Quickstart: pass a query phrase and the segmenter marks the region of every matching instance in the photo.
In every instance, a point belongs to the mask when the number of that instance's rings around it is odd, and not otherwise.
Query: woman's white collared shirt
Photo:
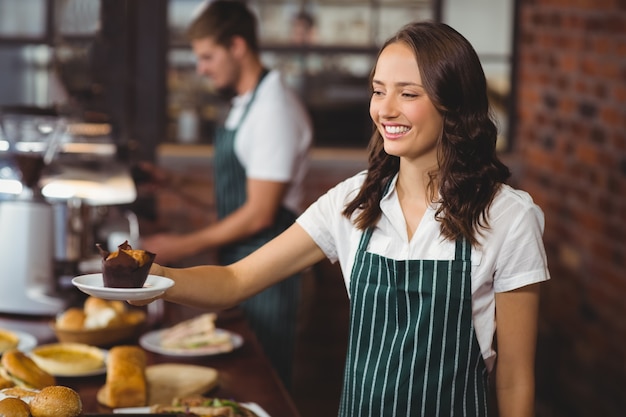
[[[542,237],[544,226],[543,212],[533,201],[528,193],[503,185],[495,197],[488,214],[488,227],[479,238],[480,246],[472,248],[472,297],[474,325],[483,356],[489,370],[493,367],[496,352],[493,347],[493,339],[495,332],[495,293],[508,291],[550,279]],[[346,285],[348,289],[351,272],[362,231],[357,229],[342,213],[345,204],[355,197],[367,175],[364,171],[334,186],[308,208],[297,220],[332,262],[339,261]],[[396,260],[417,259],[454,260],[455,242],[444,240],[440,234],[440,223],[435,220],[435,207],[429,207],[410,241],[407,234],[406,226],[395,189],[396,175],[389,190],[380,203],[382,214],[371,239],[368,251]]]

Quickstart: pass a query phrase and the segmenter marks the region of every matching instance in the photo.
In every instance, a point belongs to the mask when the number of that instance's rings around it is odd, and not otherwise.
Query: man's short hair
[[[213,0],[206,6],[192,22],[189,26],[186,32],[188,39],[192,41],[205,38],[211,38],[218,44],[227,47],[231,45],[232,38],[236,36],[243,38],[251,50],[258,54],[259,48],[257,34],[257,18],[242,0]]]

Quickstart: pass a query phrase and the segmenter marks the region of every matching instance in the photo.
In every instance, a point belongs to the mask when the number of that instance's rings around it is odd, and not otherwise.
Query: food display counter
[[[236,333],[244,339],[242,345],[231,352],[204,356],[172,356],[146,351],[148,365],[171,363],[199,365],[215,369],[217,373],[217,384],[204,395],[259,405],[270,417],[298,417],[299,413],[292,399],[270,364],[240,310],[235,308],[219,314],[216,323],[217,327]],[[97,394],[106,381],[106,373],[97,375],[77,377],[57,377],[57,385],[68,386],[78,392],[83,403],[83,415],[110,415],[113,410],[98,403]],[[51,324],[51,317],[26,317],[11,315],[0,315],[0,328],[31,335],[38,345],[58,342]],[[148,318],[146,327],[135,336],[122,344],[137,344],[141,335],[153,330],[168,327],[203,313],[203,311],[168,303],[161,303],[162,309],[147,308]]]

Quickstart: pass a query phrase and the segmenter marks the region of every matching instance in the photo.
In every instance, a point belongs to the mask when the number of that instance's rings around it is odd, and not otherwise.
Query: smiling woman
[[[416,63],[413,51],[406,45],[402,43],[396,43],[385,48],[380,55],[375,70],[372,82],[373,92],[370,104],[370,115],[384,141],[384,147],[387,154],[410,159],[420,159],[423,166],[436,168],[437,162],[436,145],[442,133],[443,119],[439,112],[435,107],[424,89],[419,69]]]
[[[489,112],[485,76],[478,56],[466,38],[446,24],[422,21],[405,26],[382,46],[372,77],[371,115],[378,128],[370,139],[368,169],[336,185],[309,207],[293,226],[248,256],[226,266],[207,265],[190,268],[168,268],[154,263],[150,273],[171,278],[176,284],[162,296],[167,301],[211,309],[230,307],[327,257],[332,261],[339,261],[350,300],[350,333],[339,416],[367,415],[494,416],[491,393],[495,391],[501,417],[534,416],[534,362],[539,293],[538,284],[549,279],[542,238],[544,221],[542,212],[529,195],[506,184],[510,172],[495,154],[497,131]],[[495,390],[489,388],[495,374]]]

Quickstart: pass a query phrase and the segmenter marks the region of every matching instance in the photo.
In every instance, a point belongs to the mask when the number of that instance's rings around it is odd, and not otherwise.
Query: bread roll
[[[110,301],[91,296],[85,300],[83,309],[86,317],[83,326],[84,329],[94,329],[117,326],[123,324],[123,316],[125,313],[125,306],[123,302],[119,301]]]
[[[123,319],[112,307],[107,307],[91,313],[87,315],[84,325],[84,329],[98,329],[110,327],[114,327],[123,324]]]
[[[84,309],[85,314],[89,315],[97,312],[102,309],[109,308],[110,306],[108,301],[97,297],[90,296],[85,300],[83,309]]]
[[[56,321],[56,325],[59,329],[68,330],[79,330],[83,329],[86,316],[85,312],[82,309],[74,307],[67,310],[58,317]]]
[[[109,302],[109,306],[115,310],[119,315],[123,315],[126,311],[126,305],[123,301],[115,300],[110,300]]]
[[[28,404],[21,400],[17,398],[7,398],[0,400],[0,417],[30,417],[30,413]]]
[[[78,393],[69,387],[61,386],[51,386],[43,389],[34,396],[30,403],[30,411],[33,417],[78,417],[82,412],[82,402]]]
[[[98,401],[102,404],[112,408],[145,406],[147,402],[147,385],[145,373],[146,363],[146,356],[144,351],[138,346],[115,346],[109,350],[107,365],[107,372],[105,384],[98,393]]]

